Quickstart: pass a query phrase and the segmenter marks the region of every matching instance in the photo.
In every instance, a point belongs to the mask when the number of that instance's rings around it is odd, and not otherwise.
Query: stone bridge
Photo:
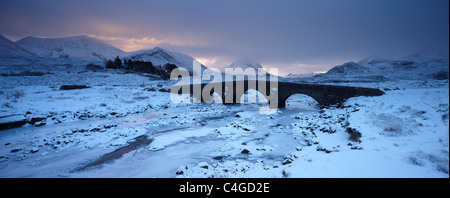
[[[216,93],[222,100],[222,104],[233,104],[240,103],[240,99],[248,90],[253,89],[261,93],[269,102],[269,108],[280,108],[285,107],[287,98],[295,94],[305,94],[316,100],[321,108],[333,105],[341,105],[348,99],[352,97],[365,96],[380,96],[384,94],[384,92],[378,89],[357,87],[329,85],[307,84],[303,84],[286,82],[246,80],[244,81],[231,81],[212,83],[199,84],[181,85],[177,85],[172,88],[174,94],[189,93],[200,102],[212,103],[213,99],[213,94]]]

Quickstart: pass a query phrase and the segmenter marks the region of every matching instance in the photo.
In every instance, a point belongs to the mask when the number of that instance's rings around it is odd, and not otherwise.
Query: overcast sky
[[[230,0],[224,1],[202,0],[121,1],[115,0],[0,0],[0,34],[14,41],[27,36],[48,37],[59,37],[84,34],[101,39],[125,51],[130,51],[159,46],[173,51],[177,51],[191,55],[207,65],[219,67],[230,63],[234,60],[244,58],[256,60],[266,67],[278,67],[281,73],[297,73],[326,70],[336,65],[351,61],[357,61],[367,56],[402,55],[415,52],[419,50],[435,48],[448,50],[449,42],[449,0],[312,0],[308,1],[270,0]]]

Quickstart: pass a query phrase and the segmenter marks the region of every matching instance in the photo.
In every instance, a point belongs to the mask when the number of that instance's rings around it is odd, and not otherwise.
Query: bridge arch
[[[286,100],[285,105],[286,110],[287,109],[296,109],[311,110],[315,110],[320,109],[319,105],[320,106],[318,101],[312,97],[306,94],[298,93],[290,95]]]
[[[269,101],[260,91],[253,89],[249,89],[244,92],[244,94],[239,98],[239,102],[242,104],[247,104],[251,103],[256,104],[265,104],[269,102]]]
[[[224,102],[223,97],[221,96],[222,95],[216,92],[214,92],[211,94],[212,98],[213,101],[210,103],[217,104],[223,104]]]
[[[219,90],[211,89],[209,93],[202,92],[201,101],[206,102],[204,103],[215,104],[221,104],[225,103],[224,100],[224,93]],[[203,95],[206,94],[208,95]],[[193,97],[195,97],[194,95]]]

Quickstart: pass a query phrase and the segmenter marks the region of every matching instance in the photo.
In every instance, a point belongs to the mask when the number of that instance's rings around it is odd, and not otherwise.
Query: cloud
[[[85,35],[101,40],[122,50],[128,52],[135,51],[143,49],[153,48],[160,45],[165,44],[170,44],[170,42],[166,40],[159,40],[153,37],[132,38],[122,37],[103,36],[99,35],[87,34]]]

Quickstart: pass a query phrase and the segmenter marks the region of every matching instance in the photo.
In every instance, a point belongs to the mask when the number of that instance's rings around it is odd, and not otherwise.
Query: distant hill
[[[399,60],[377,59],[368,59],[359,62],[359,64],[353,62],[345,63],[342,65],[335,66],[325,73],[320,75],[316,75],[315,78],[319,78],[342,80],[367,80],[371,81],[394,80],[411,80],[430,79],[434,78],[437,79],[448,78],[449,68],[449,57],[447,56],[435,57],[417,56],[411,57],[407,57]]]

